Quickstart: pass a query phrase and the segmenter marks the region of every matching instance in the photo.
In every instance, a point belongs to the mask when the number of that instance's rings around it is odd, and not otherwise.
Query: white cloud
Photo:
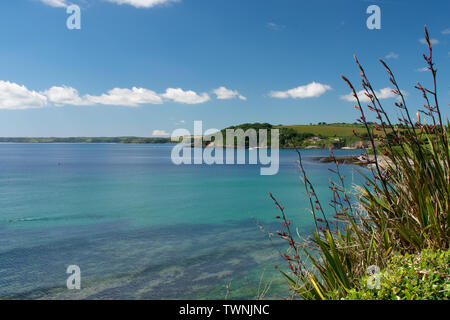
[[[301,99],[306,98],[319,97],[327,91],[332,89],[331,86],[315,82],[285,91],[271,91],[269,94],[270,97],[284,99],[288,98]]]
[[[232,99],[237,97],[241,100],[247,100],[247,98],[239,93],[237,90],[230,90],[223,86],[213,90],[214,94],[218,97],[216,98],[220,100],[225,100]]]
[[[162,98],[155,92],[147,89],[134,87],[130,89],[115,88],[105,93],[98,96],[88,95],[81,97],[76,89],[67,86],[57,87],[55,86],[43,92],[48,97],[49,101],[55,104],[56,106],[69,105],[83,106],[99,104],[104,105],[118,106],[135,107],[144,104],[162,104],[163,102]]]
[[[121,5],[130,5],[137,8],[151,8],[160,5],[165,5],[170,3],[182,1],[180,0],[106,0],[109,2]],[[39,0],[43,3],[50,6],[55,7],[64,7],[64,8],[69,6],[69,3],[65,0]]]
[[[65,1],[67,0],[39,0],[43,3],[53,7],[67,7],[68,5],[69,4]]]
[[[181,0],[107,0],[107,1],[121,5],[125,4],[133,6],[137,8],[150,8],[155,6],[160,5],[168,4],[172,2],[177,2]]]
[[[415,70],[418,72],[424,72],[429,71],[428,67],[422,67],[424,68],[419,68]]]
[[[49,102],[53,102],[56,106],[69,105],[75,105],[80,106],[93,104],[87,100],[80,97],[78,91],[71,87],[64,86],[60,87],[54,86],[49,89],[43,92],[48,98]]]
[[[153,130],[152,135],[153,136],[159,136],[163,137],[165,136],[169,136],[169,133],[165,132],[167,131],[161,130]]]
[[[396,94],[392,92],[392,88],[387,87],[379,90],[375,92],[379,100],[387,99],[392,98],[397,98]],[[358,97],[361,102],[369,102],[371,101],[369,97],[367,97],[364,90],[360,90],[362,91],[357,92]],[[347,101],[351,102],[355,102],[356,100],[353,95],[353,93],[350,93],[346,95],[342,95],[340,98]],[[403,91],[401,92],[405,95],[407,95],[407,93]]]
[[[161,95],[163,97],[167,99],[171,100],[175,102],[187,104],[198,104],[206,102],[210,100],[210,96],[206,93],[198,94],[195,92],[191,90],[185,91],[183,89],[179,88],[168,88],[165,93]]]
[[[432,45],[436,45],[439,44],[439,40],[435,39],[430,39],[430,41]],[[421,38],[420,40],[419,38],[419,42],[423,44],[427,44],[427,43],[425,38]]]
[[[44,94],[34,91],[28,89],[24,86],[19,85],[8,81],[0,81],[0,109],[17,109],[39,108],[43,107],[47,105],[47,98]]]
[[[280,25],[273,22],[269,22],[265,25],[270,29],[275,30],[281,30],[285,28],[285,26],[284,25]]]
[[[387,59],[398,59],[399,57],[399,55],[397,53],[391,52],[384,57]]]
[[[80,95],[77,89],[69,86],[53,86],[46,90],[40,92],[29,90],[25,86],[10,82],[0,80],[0,109],[20,109],[37,108],[47,106],[90,106],[101,105],[131,107],[138,107],[142,105],[155,104],[162,104],[166,102],[171,102],[187,104],[199,104],[207,102],[212,98],[206,93],[200,93],[190,90],[184,90],[180,88],[170,88],[166,89],[165,93],[160,93],[144,88],[131,87],[131,89],[125,88],[115,88],[105,93],[98,95],[84,94],[86,95]],[[231,92],[241,99],[247,99],[234,91]],[[227,94],[224,90],[223,95]]]
[[[448,29],[443,30],[441,33],[445,35],[446,35],[450,34],[450,28],[446,28]]]
[[[115,88],[109,91],[105,94],[98,96],[87,95],[83,98],[95,104],[110,105],[125,106],[130,107],[134,107],[138,106],[142,104],[162,104],[163,102],[162,98],[154,91],[143,88],[138,88],[134,87],[131,89]]]

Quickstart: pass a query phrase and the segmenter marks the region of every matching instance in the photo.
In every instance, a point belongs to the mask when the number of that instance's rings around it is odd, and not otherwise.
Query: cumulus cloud
[[[101,105],[131,107],[137,107],[142,105],[155,104],[162,104],[165,102],[173,102],[187,104],[198,104],[206,102],[210,100],[209,94],[205,93],[199,94],[191,90],[186,91],[180,88],[168,88],[164,93],[160,94],[145,88],[132,87],[131,89],[125,88],[115,88],[99,95],[89,95],[91,94],[80,95],[77,89],[69,86],[54,86],[44,91],[39,92],[30,90],[24,86],[7,81],[0,80],[0,109],[19,109],[38,108],[48,106],[90,106]]]
[[[153,130],[152,135],[153,136],[169,136],[169,133],[165,132],[167,131],[161,130]]]
[[[430,39],[430,41],[432,45],[436,45],[439,44],[439,40],[435,39]],[[421,38],[420,40],[419,38],[419,42],[423,44],[427,44],[427,43],[425,38]]]
[[[79,105],[77,106],[88,105],[92,103],[87,100],[81,98],[77,90],[71,87],[64,86],[58,87],[59,86],[54,86],[49,89],[43,92],[47,97],[49,102],[53,102],[56,106],[69,105]]]
[[[0,109],[18,109],[39,108],[43,107],[47,105],[47,98],[44,94],[34,91],[30,90],[24,86],[14,83],[7,81],[0,81]]]
[[[391,52],[384,57],[387,59],[398,59],[399,57],[399,55],[397,53]]]
[[[169,4],[170,3],[179,1],[181,0],[107,0],[107,1],[121,5],[125,4],[133,6],[137,8],[150,8],[159,5]]]
[[[143,88],[138,88],[134,87],[131,89],[115,88],[102,95],[98,96],[86,95],[85,98],[86,100],[95,104],[118,106],[136,107],[142,104],[162,104],[163,102],[162,98],[154,91]]]
[[[393,93],[392,88],[387,87],[377,91],[376,89],[375,92],[379,100],[387,99],[392,98],[397,98],[397,94]],[[358,97],[361,102],[371,102],[370,98],[366,95],[364,90],[360,90],[362,91],[357,92]],[[352,93],[349,93],[349,94],[341,96],[341,99],[351,102],[355,102],[356,100]],[[403,91],[401,92],[405,95],[407,95],[407,93]]]
[[[213,90],[214,93],[217,97],[217,99],[222,100],[226,100],[236,98],[236,97],[240,99],[241,100],[247,100],[247,98],[239,93],[237,90],[230,90],[223,86]]]
[[[175,102],[187,104],[200,104],[209,101],[210,99],[209,95],[206,93],[198,94],[195,92],[191,90],[185,91],[183,89],[179,88],[168,88],[165,93],[160,96],[164,97],[166,99],[171,100]]]
[[[135,107],[144,104],[159,104],[164,103],[162,99],[156,92],[147,89],[134,87],[130,89],[115,88],[105,93],[98,96],[90,95],[80,96],[77,90],[71,87],[64,86],[60,87],[55,86],[43,92],[48,98],[50,102],[54,103],[56,106],[67,105],[85,106],[98,104],[105,105],[118,106]]]
[[[450,28],[446,28],[448,29],[443,30],[441,33],[445,35],[446,35],[450,34]]]
[[[66,0],[39,0],[43,3],[50,6],[55,7],[66,7],[68,6],[68,2],[67,4]]]
[[[332,89],[331,86],[315,82],[313,82],[306,85],[301,86],[285,91],[271,91],[268,95],[274,98],[286,99],[287,98],[302,99],[306,98],[319,97],[327,91]]]

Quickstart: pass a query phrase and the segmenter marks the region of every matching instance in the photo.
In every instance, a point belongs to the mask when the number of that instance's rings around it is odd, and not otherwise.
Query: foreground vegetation
[[[386,269],[382,270],[378,275],[366,276],[360,279],[358,289],[353,288],[342,298],[348,300],[414,300],[418,299],[437,300],[448,300],[450,296],[449,269],[450,252],[446,251],[425,249],[421,252],[416,254],[395,255],[389,258]],[[376,281],[377,285],[369,285]]]
[[[336,178],[330,182],[332,214],[328,213],[322,204],[303,167],[300,151],[299,164],[315,225],[313,235],[307,239],[299,239],[293,233],[283,205],[271,193],[270,195],[280,213],[276,218],[281,220],[282,229],[272,234],[288,242],[288,249],[282,254],[289,267],[289,271],[280,270],[289,282],[294,297],[306,299],[447,299],[449,294],[448,275],[449,260],[450,158],[448,135],[449,121],[444,124],[439,106],[436,79],[437,72],[432,57],[432,45],[425,27],[425,38],[429,48],[428,54],[423,57],[432,76],[433,88],[424,88],[419,82],[416,87],[424,99],[423,120],[417,124],[413,122],[404,97],[393,73],[384,61],[380,60],[388,75],[398,102],[394,103],[401,113],[402,131],[395,127],[379,100],[363,68],[355,57],[362,79],[362,87],[370,102],[367,106],[363,107],[354,86],[346,77],[342,77],[352,91],[356,103],[355,107],[360,113],[359,121],[364,127],[374,153],[375,163],[371,175],[365,176],[365,184],[354,190],[348,189],[337,162],[333,172]],[[367,274],[374,270],[383,270],[380,288],[368,289]],[[366,120],[367,109],[375,114],[379,121],[374,129]],[[376,145],[375,130],[378,134],[381,144]],[[380,162],[379,153],[384,155],[386,161]]]

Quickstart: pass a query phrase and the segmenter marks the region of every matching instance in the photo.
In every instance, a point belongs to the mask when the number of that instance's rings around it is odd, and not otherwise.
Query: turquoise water
[[[174,166],[170,160],[171,145],[69,144],[0,144],[0,298],[80,299],[223,299],[227,294],[226,285],[230,285],[229,298],[255,298],[262,275],[263,283],[272,282],[270,297],[285,296],[285,284],[273,266],[282,263],[276,247],[258,227],[256,221],[272,229],[279,228],[273,218],[277,213],[267,193],[271,192],[285,205],[287,213],[301,233],[308,234],[312,229],[312,219],[307,210],[307,201],[296,163],[297,156],[294,150],[280,150],[280,172],[274,176],[260,176],[258,165],[190,165]],[[331,197],[328,191],[329,165],[312,161],[311,156],[328,155],[327,150],[302,150],[305,167],[321,198],[326,202]],[[82,290],[67,290],[65,270],[69,264],[81,267]],[[353,166],[344,166],[348,184],[359,182],[359,175]],[[339,150],[336,155],[360,153],[359,151]]]

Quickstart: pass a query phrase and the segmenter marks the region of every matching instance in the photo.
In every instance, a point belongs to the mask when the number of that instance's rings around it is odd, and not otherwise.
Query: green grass
[[[424,250],[419,254],[415,255],[411,254],[400,255],[396,255],[390,258],[387,267],[377,275],[363,277],[360,282],[360,289],[351,289],[348,294],[342,299],[349,300],[449,300],[450,295],[449,273],[450,263],[450,252],[438,250]],[[378,279],[379,285],[374,285]]]
[[[360,124],[348,124],[344,123],[307,125],[279,125],[275,126],[268,123],[246,123],[235,126],[231,126],[222,130],[223,137],[225,134],[225,129],[241,129],[245,131],[249,129],[253,129],[257,130],[262,129],[280,129],[280,148],[291,148],[295,147],[300,148],[311,146],[328,149],[329,147],[338,148],[345,146],[349,147],[356,142],[364,141],[367,139],[355,136],[354,131],[362,137],[367,136],[364,126]],[[311,141],[312,137],[319,137],[321,141]],[[268,141],[270,147],[270,135]]]
[[[323,140],[314,144],[307,142],[301,146],[303,147],[313,145],[323,148],[327,148],[333,145],[334,143],[333,139],[339,138],[343,142],[343,146],[349,147],[351,145],[361,141],[366,141],[369,139],[360,137],[367,137],[367,132],[364,125],[355,123],[333,123],[329,124],[303,125],[286,125],[288,126],[280,125],[275,128],[294,130],[297,134],[311,134],[319,137]],[[375,140],[377,140],[382,133],[376,130],[374,133]],[[388,134],[392,132],[392,130],[387,130]],[[360,136],[355,136],[355,133]]]
[[[290,128],[294,130],[299,133],[311,133],[318,136],[329,137],[354,138],[353,129],[359,134],[365,134],[366,132],[363,126],[358,124],[330,124],[326,125],[297,125],[281,126],[276,128]]]

